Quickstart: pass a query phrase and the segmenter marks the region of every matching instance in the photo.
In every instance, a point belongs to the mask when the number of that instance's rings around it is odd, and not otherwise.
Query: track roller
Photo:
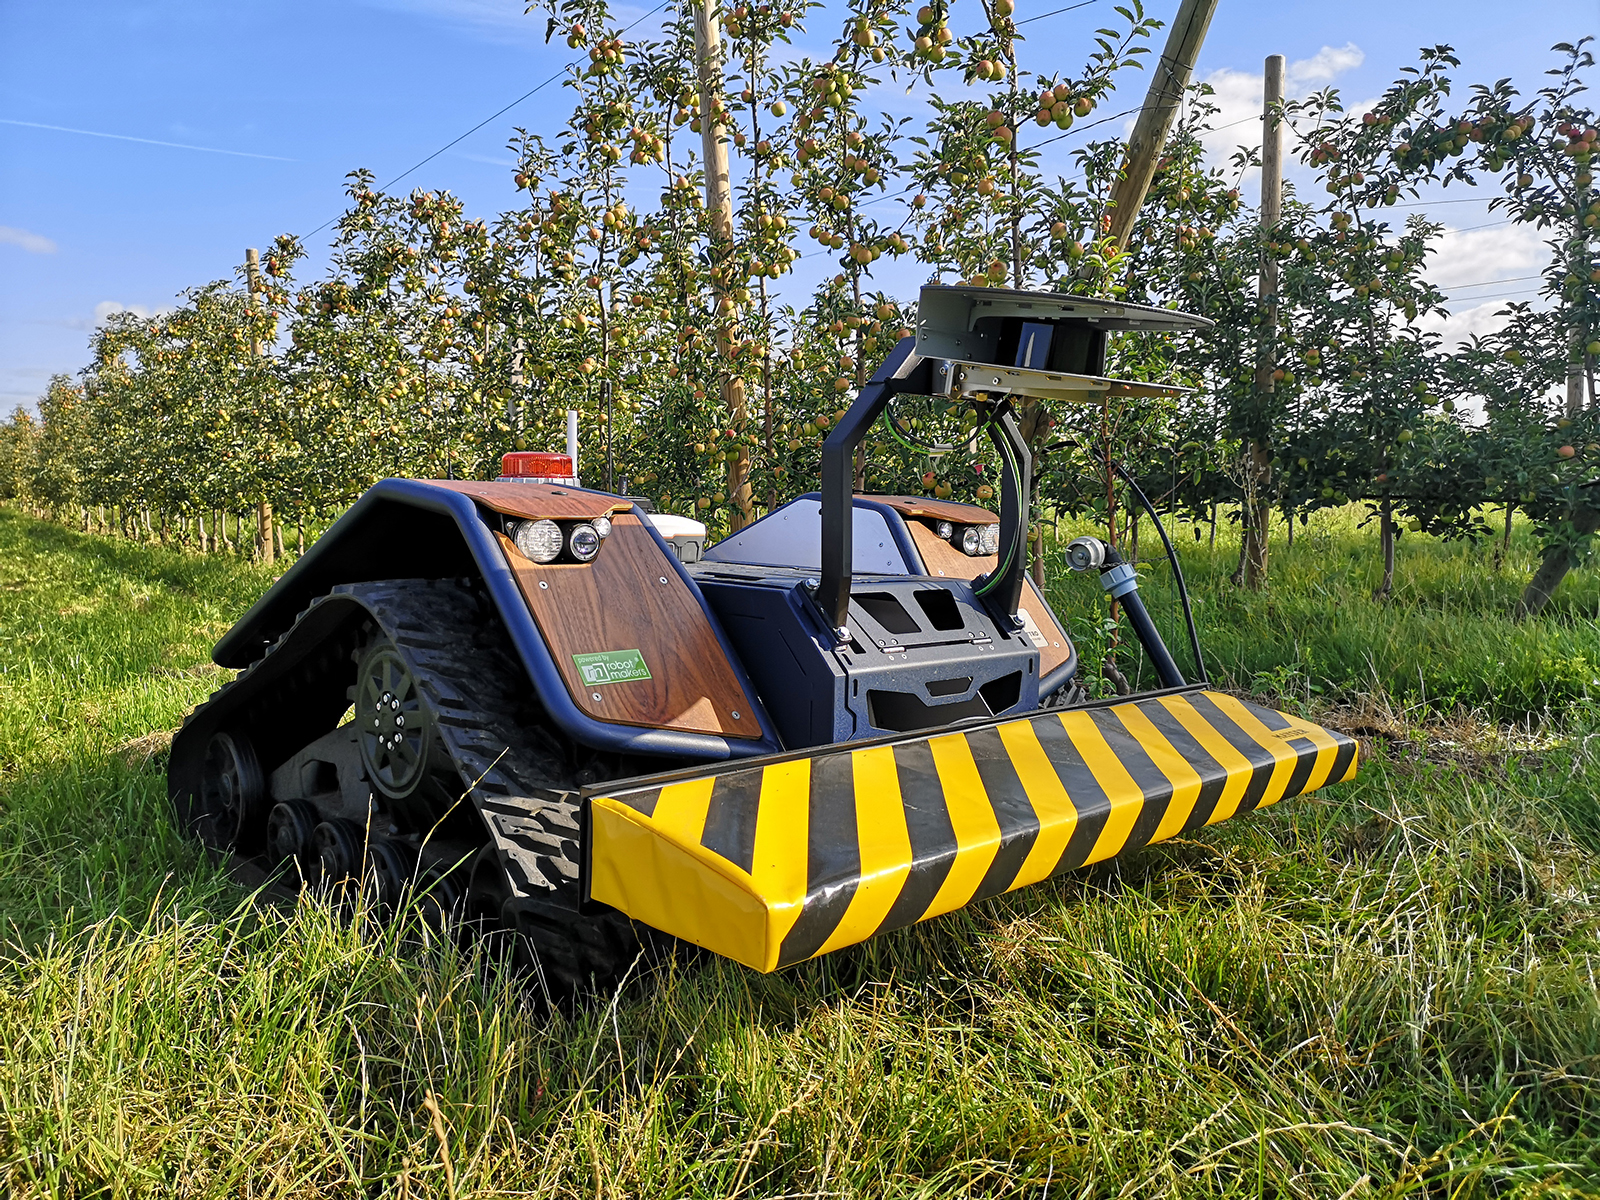
[[[219,731],[211,737],[206,747],[201,774],[199,823],[202,839],[217,850],[238,849],[248,852],[256,848],[260,821],[267,798],[264,776],[255,751],[248,738],[237,732]]]
[[[356,875],[362,870],[367,858],[366,830],[349,819],[337,818],[317,825],[313,833],[313,845],[320,880],[327,883],[336,883]]]
[[[274,866],[295,863],[304,881],[312,883],[316,881],[318,864],[313,832],[321,819],[313,805],[301,800],[290,800],[275,804],[267,819],[267,858]]]

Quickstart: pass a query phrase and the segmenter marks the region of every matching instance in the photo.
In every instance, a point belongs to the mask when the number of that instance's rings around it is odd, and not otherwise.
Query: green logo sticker
[[[639,649],[573,654],[573,659],[586,686],[596,686],[652,678]]]

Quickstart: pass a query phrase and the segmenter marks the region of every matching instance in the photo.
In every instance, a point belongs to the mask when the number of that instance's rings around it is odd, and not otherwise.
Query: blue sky
[[[523,16],[521,0],[117,0],[75,0],[69,4],[0,0],[0,407],[36,399],[51,373],[82,369],[93,324],[120,306],[157,311],[188,287],[231,274],[247,246],[264,246],[279,232],[308,233],[340,212],[344,173],[363,165],[387,181],[559,70],[573,56],[559,36],[545,46],[542,16]],[[1529,92],[1552,61],[1550,44],[1600,30],[1600,0],[1547,0],[1520,6],[1476,0],[1346,0],[1339,4],[1222,0],[1197,70],[1218,88],[1226,122],[1259,109],[1261,60],[1272,52],[1289,57],[1291,91],[1335,83],[1352,102],[1374,96],[1423,44],[1450,43],[1463,60],[1458,83],[1510,76]],[[1432,210],[1460,232],[1438,263],[1440,282],[1457,289],[1450,334],[1483,327],[1501,294],[1535,286],[1539,244],[1492,225],[1477,202]],[[504,145],[514,124],[553,133],[567,108],[566,93],[554,84],[413,173],[399,187],[449,188],[480,216],[515,204]],[[1109,20],[1112,0],[1029,25],[1034,62],[1059,48],[1064,70],[1083,61],[1094,27]],[[1065,0],[1019,0],[1018,19],[1060,8]],[[1255,132],[1246,121],[1218,137],[1218,150]],[[795,278],[803,285],[830,266],[821,256]],[[1166,19],[1179,0],[1149,0],[1148,11]],[[901,108],[907,99],[893,88],[883,103]],[[645,11],[618,9],[625,22]]]

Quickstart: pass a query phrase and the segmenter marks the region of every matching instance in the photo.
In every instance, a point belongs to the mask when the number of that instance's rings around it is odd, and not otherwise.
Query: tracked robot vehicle
[[[1134,568],[1094,538],[1074,541],[1068,559],[1123,603],[1161,687],[1112,701],[1085,701],[1068,633],[1025,573],[1030,458],[1012,407],[1024,396],[1069,402],[1163,391],[1103,376],[1109,332],[1200,329],[1210,322],[1164,310],[1044,293],[932,286],[922,289],[915,335],[900,342],[825,441],[820,492],[800,497],[707,549],[685,521],[656,517],[630,498],[510,474],[492,482],[382,480],[355,503],[216,645],[214,661],[241,673],[192,713],[173,742],[168,788],[179,820],[212,847],[312,883],[364,882],[389,910],[410,903],[516,929],[548,978],[572,988],[614,975],[634,958],[639,922],[766,972],[1354,775],[1357,749],[1349,737],[1208,688],[1190,622],[1195,677],[1186,680],[1140,601]],[[854,450],[896,395],[950,397],[975,405],[1004,466],[999,512],[926,498],[851,494]]]

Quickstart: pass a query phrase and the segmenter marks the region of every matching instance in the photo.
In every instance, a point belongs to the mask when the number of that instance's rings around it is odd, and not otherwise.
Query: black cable
[[[1126,483],[1152,519],[1163,543],[1172,566],[1189,635],[1198,681],[1209,684],[1209,679],[1205,669],[1199,638],[1181,565],[1163,523],[1150,500],[1131,475],[1118,461],[1111,460],[1110,465]]]

